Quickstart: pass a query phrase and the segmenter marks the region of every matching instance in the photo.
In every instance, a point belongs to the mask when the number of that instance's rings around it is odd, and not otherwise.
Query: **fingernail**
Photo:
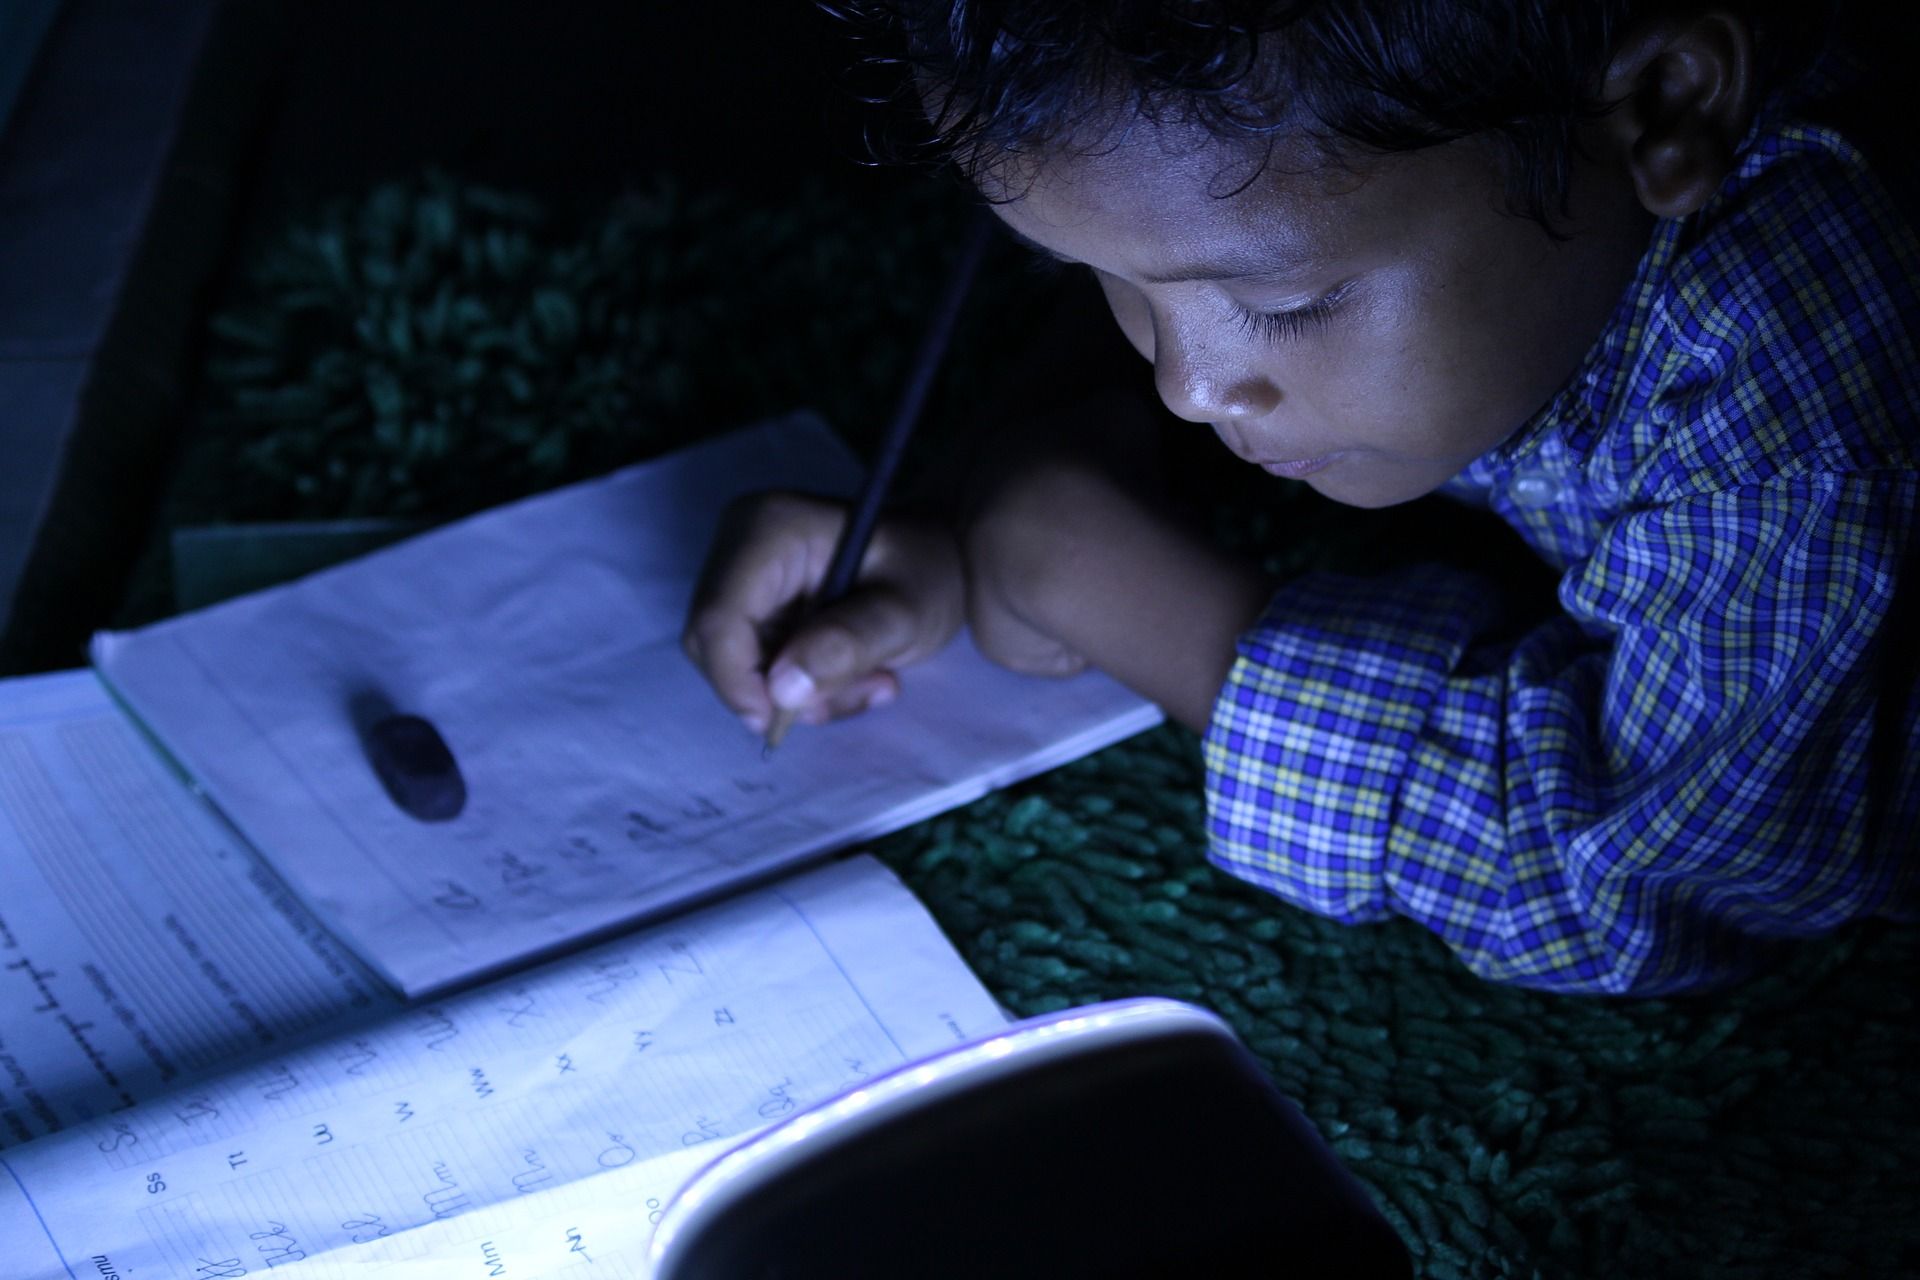
[[[767,717],[757,712],[750,712],[741,714],[742,723],[756,736],[765,735],[769,722]]]
[[[891,703],[896,699],[897,691],[893,685],[879,685],[867,700],[866,706],[869,710],[883,707]]]
[[[770,695],[776,703],[789,709],[798,709],[812,698],[816,690],[815,683],[805,670],[795,666],[782,670],[773,677],[769,689]]]

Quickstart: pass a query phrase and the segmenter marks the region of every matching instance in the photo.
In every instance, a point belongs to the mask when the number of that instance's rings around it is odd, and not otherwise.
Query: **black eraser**
[[[416,819],[430,823],[455,818],[463,809],[467,790],[459,766],[438,730],[425,718],[410,714],[392,714],[375,721],[364,733],[364,744],[370,765],[397,806]]]

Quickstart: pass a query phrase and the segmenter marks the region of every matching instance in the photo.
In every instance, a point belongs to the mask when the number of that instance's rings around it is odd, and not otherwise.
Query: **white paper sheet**
[[[382,984],[322,931],[265,866],[186,789],[121,714],[90,671],[0,682],[0,1150],[130,1106],[196,1073],[396,1004]]]
[[[820,422],[802,417],[742,431],[672,457],[494,511],[290,585],[132,633],[97,637],[94,660],[110,684],[331,929],[409,995],[431,993],[646,918],[820,853],[905,825],[1157,723],[1159,711],[1097,673],[1062,682],[1018,677],[988,663],[964,640],[906,676],[895,706],[822,729],[799,729],[770,761],[679,652],[678,633],[720,511],[733,495],[778,485],[844,493],[857,481],[855,463]],[[436,724],[462,766],[471,798],[457,820],[429,825],[405,816],[387,797],[365,760],[347,708],[367,690]]]
[[[0,1226],[8,1276],[332,1277],[368,1274],[532,1277],[593,1262],[595,1274],[636,1275],[654,1216],[687,1174],[735,1140],[876,1074],[1002,1025],[1002,1015],[912,896],[878,862],[862,858],[830,865],[523,974],[312,1040],[0,1156]]]

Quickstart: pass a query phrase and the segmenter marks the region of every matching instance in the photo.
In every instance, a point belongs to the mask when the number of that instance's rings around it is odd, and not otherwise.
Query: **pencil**
[[[947,350],[959,314],[988,243],[994,219],[983,209],[972,215],[961,248],[910,367],[909,374],[869,472],[846,524],[842,529],[822,584],[807,606],[809,614],[843,597],[854,583],[897,470],[917,424],[932,383]],[[765,752],[776,750],[793,724],[793,712],[775,705],[765,738]]]

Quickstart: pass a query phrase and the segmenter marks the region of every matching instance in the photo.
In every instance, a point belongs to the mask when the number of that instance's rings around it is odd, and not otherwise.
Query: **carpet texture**
[[[1914,1089],[1916,930],[1870,926],[1784,952],[1775,967],[1727,993],[1644,1001],[1552,997],[1489,985],[1469,975],[1432,936],[1406,922],[1350,929],[1290,909],[1206,865],[1197,742],[1169,726],[880,842],[875,849],[925,901],[991,991],[1020,1015],[1143,993],[1181,997],[1220,1012],[1372,1190],[1426,1277],[1624,1276],[1888,1276],[1920,1274],[1920,1105]],[[535,200],[429,174],[311,213],[263,242],[213,325],[205,393],[168,513],[171,522],[379,516],[442,518],[594,472],[798,403],[820,407],[861,445],[882,417],[959,211],[932,187],[879,201],[801,190],[777,207],[657,186],[607,208],[553,217]],[[1274,563],[1366,562],[1401,536],[1288,491],[1276,508],[1217,512],[1223,536],[1274,547]],[[983,370],[1020,341],[1035,286],[1004,262],[983,283],[929,430],[932,449],[962,426]]]

